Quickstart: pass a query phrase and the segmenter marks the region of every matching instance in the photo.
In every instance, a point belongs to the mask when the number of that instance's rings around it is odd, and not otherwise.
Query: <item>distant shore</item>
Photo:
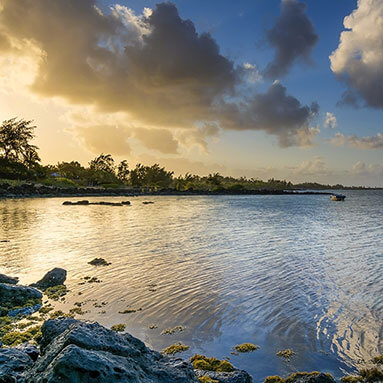
[[[333,193],[327,191],[283,190],[262,189],[258,190],[220,190],[216,191],[194,190],[180,191],[172,189],[151,190],[128,188],[112,188],[90,187],[60,187],[29,183],[14,185],[4,183],[0,185],[0,198],[20,198],[43,197],[82,197],[101,196],[105,197],[122,196],[126,197],[143,196],[185,196],[228,195],[311,195],[315,194],[330,195]]]

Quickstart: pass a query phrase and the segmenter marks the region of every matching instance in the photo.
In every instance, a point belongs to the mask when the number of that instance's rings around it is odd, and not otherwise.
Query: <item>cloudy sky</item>
[[[34,120],[40,154],[44,163],[78,160],[84,164],[101,152],[110,153],[118,160],[127,159],[132,167],[138,162],[146,164],[157,162],[178,173],[188,172],[203,174],[216,171],[227,175],[323,182],[383,186],[383,2],[379,0],[236,0],[181,0],[162,3],[146,0],[0,0],[0,119],[5,120],[15,116]]]

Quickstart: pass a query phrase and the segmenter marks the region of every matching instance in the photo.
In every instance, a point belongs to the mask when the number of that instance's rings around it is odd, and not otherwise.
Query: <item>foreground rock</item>
[[[111,383],[125,382],[134,383],[198,383],[191,364],[179,359],[166,357],[147,348],[144,343],[128,334],[120,335],[96,323],[86,323],[71,319],[56,319],[46,321],[42,328],[42,355],[27,375],[27,382],[32,383],[70,383],[74,382]]]
[[[19,280],[17,277],[12,277],[2,274],[0,274],[0,283],[15,284],[17,284]]]
[[[32,287],[36,287],[40,289],[44,290],[50,287],[61,285],[63,285],[66,279],[67,273],[67,271],[61,268],[54,268],[54,269],[45,274],[43,278],[37,282],[33,284],[31,284]]]
[[[36,289],[32,287],[14,285],[10,284],[0,283],[0,306],[3,307],[10,308],[20,306],[24,306],[28,305],[32,306],[37,304],[42,298],[42,293]]]
[[[0,351],[0,382],[9,383],[17,382],[20,383],[25,383],[25,377],[24,373],[33,365],[32,359],[22,349],[12,348],[2,348]]]

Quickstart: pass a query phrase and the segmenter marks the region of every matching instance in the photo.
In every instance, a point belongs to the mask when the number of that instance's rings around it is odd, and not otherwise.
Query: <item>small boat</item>
[[[337,194],[332,194],[330,197],[331,200],[334,201],[344,201],[346,197],[345,195]]]

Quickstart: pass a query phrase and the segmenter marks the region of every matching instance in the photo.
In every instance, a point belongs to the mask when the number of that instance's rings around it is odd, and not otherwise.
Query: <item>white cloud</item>
[[[363,98],[368,106],[376,108],[383,108],[383,89],[382,85],[383,81],[383,20],[383,1],[379,0],[358,0],[358,4],[357,9],[344,19],[344,27],[347,29],[341,33],[339,45],[337,49],[331,54],[330,58],[332,71],[348,85],[351,90],[356,92],[359,96]]]
[[[322,157],[318,156],[313,158],[312,159],[303,161],[299,166],[294,169],[293,170],[293,174],[298,175],[303,175],[308,176],[315,175],[313,176],[322,175],[327,175],[329,174],[329,170],[327,166]]]
[[[327,111],[325,121],[325,126],[326,128],[335,129],[337,126],[337,120],[336,116],[332,113]]]
[[[358,149],[383,149],[383,134],[378,132],[376,136],[371,136],[359,137],[355,135],[351,135],[347,137],[341,133],[336,133],[334,137],[330,141],[331,144],[335,146],[343,146],[347,145]]]
[[[368,165],[363,161],[357,161],[352,167],[351,169],[351,173],[355,175],[364,176],[368,176],[383,177],[383,165],[381,164],[368,164]]]

